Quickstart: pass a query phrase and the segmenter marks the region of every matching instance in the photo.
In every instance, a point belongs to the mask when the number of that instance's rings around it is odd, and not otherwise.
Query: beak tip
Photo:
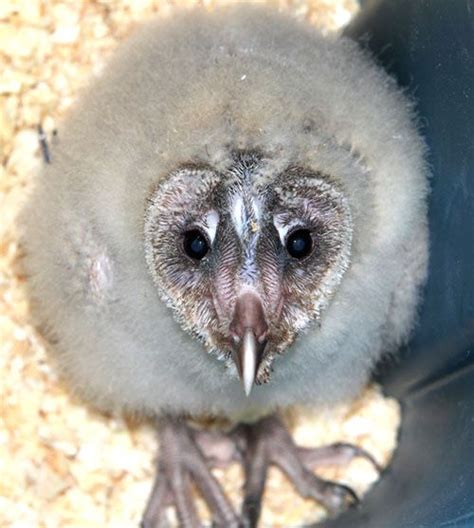
[[[247,329],[240,347],[234,357],[237,367],[240,379],[246,396],[249,397],[256,378],[257,368],[257,343],[253,332],[251,329]]]
[[[243,383],[243,386],[246,397],[249,397],[253,387],[253,381],[249,383]]]

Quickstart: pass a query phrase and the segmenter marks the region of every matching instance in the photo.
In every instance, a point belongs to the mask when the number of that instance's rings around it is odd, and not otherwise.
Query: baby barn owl
[[[161,432],[157,477],[142,523],[145,528],[163,525],[165,508],[172,501],[182,526],[200,526],[190,490],[192,480],[210,507],[216,526],[256,526],[269,463],[277,465],[290,477],[299,493],[323,503],[330,512],[337,512],[357,499],[348,487],[318,479],[308,468],[308,462],[275,413],[296,404],[326,406],[355,396],[368,380],[375,361],[405,341],[411,328],[427,262],[427,174],[423,144],[414,122],[412,105],[389,77],[356,44],[342,37],[323,38],[312,28],[264,8],[241,5],[208,13],[197,10],[148,24],[126,43],[82,98],[61,130],[51,160],[39,177],[24,214],[26,263],[37,314],[54,341],[57,362],[73,389],[99,408],[155,416]],[[237,445],[246,474],[241,512],[236,512],[209,469],[204,433],[191,425],[188,418],[223,417],[234,426],[210,439]],[[369,456],[346,444],[324,448],[329,456]]]

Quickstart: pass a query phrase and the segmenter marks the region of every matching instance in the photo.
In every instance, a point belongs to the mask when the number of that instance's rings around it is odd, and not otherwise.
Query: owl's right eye
[[[200,261],[206,256],[210,249],[208,241],[205,235],[198,229],[190,229],[184,233],[183,245],[185,253],[194,260]]]

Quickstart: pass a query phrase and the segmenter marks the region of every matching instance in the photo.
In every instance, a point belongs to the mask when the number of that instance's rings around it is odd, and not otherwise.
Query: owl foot
[[[160,436],[160,451],[158,469],[155,481],[141,524],[141,528],[161,528],[167,526],[166,513],[166,507],[170,504],[175,506],[180,526],[188,528],[197,528],[202,526],[196,510],[191,491],[191,485],[193,481],[198,490],[207,503],[213,516],[213,526],[229,528],[236,528],[240,526],[238,517],[220,485],[210,471],[209,466],[196,440],[194,431],[182,421],[167,418],[161,421]]]
[[[288,431],[278,417],[272,416],[263,419],[255,424],[240,426],[240,432],[245,438],[244,464],[246,476],[242,509],[242,520],[245,527],[252,528],[257,526],[260,514],[262,497],[269,466],[274,465],[280,468],[294,485],[299,494],[307,498],[311,498],[320,503],[327,509],[330,515],[334,515],[350,507],[358,504],[359,499],[352,489],[344,485],[320,479],[309,469],[314,466],[330,464],[341,464],[349,462],[352,458],[361,456],[369,460],[377,469],[381,469],[374,459],[362,449],[348,444],[336,444],[326,447],[310,449],[296,447]]]

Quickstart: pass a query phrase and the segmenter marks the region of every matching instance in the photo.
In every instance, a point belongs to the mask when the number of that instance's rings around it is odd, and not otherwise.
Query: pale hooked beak
[[[258,349],[258,345],[257,340],[251,328],[245,330],[243,339],[237,346],[238,348],[234,351],[233,358],[237,368],[246,396],[249,396],[257,374],[258,359],[257,355]]]
[[[245,293],[237,299],[234,315],[230,328],[231,334],[234,340],[235,346],[232,356],[237,368],[246,396],[249,396],[256,379],[258,369],[266,343],[266,338],[268,330],[268,326],[266,322],[262,305],[260,299],[254,293]]]

